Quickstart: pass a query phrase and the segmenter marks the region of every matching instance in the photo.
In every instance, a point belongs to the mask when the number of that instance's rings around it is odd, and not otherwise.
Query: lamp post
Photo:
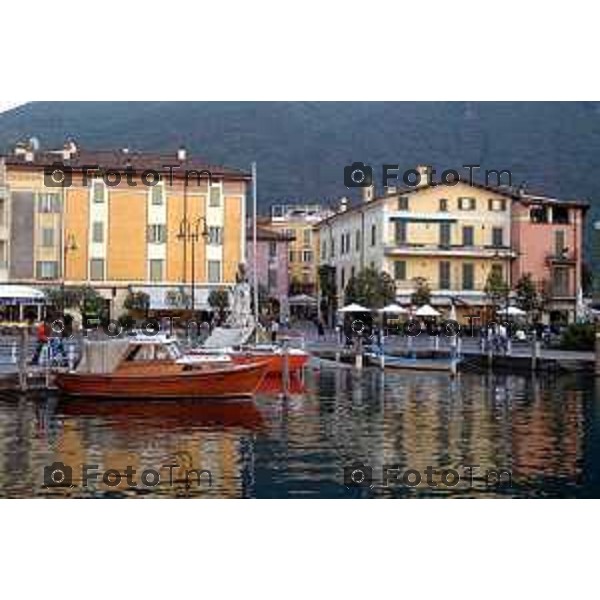
[[[78,248],[75,238],[73,234],[67,234],[65,240],[63,247],[63,263],[61,283],[61,312],[64,319],[65,305],[65,285],[66,275],[67,257],[69,252],[77,250]]]
[[[184,217],[180,223],[179,232],[177,236],[179,240],[184,242],[184,248],[189,240],[191,244],[191,307],[193,312],[195,309],[195,245],[201,236],[207,242],[209,234],[205,217],[201,216],[196,219],[193,224]],[[184,272],[184,285],[186,282],[186,276]],[[200,232],[200,226],[201,222],[203,226]]]

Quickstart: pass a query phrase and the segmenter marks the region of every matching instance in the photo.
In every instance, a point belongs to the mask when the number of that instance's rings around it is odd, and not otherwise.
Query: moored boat
[[[209,398],[213,399],[251,397],[257,390],[267,371],[267,361],[256,360],[245,364],[228,364],[224,362],[203,360],[191,361],[182,355],[176,341],[158,337],[144,339],[134,339],[123,342],[95,342],[87,345],[83,359],[76,372],[58,373],[55,377],[55,384],[66,395],[98,397],[159,398]]]

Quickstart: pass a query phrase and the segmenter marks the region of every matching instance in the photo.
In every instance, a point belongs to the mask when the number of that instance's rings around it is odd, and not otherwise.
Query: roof
[[[586,210],[590,207],[589,202],[578,200],[562,200],[542,195],[525,193],[520,189],[509,186],[493,186],[484,184],[474,181],[470,182],[461,180],[460,182],[468,186],[498,194],[517,202],[525,204],[537,204],[539,203],[574,207]],[[366,208],[368,209],[375,206],[388,199],[418,193],[423,190],[433,187],[443,187],[435,184],[425,184],[418,187],[397,188],[395,192],[379,196],[368,202],[361,201],[358,203],[347,207],[346,211],[336,213],[315,224],[313,228],[318,228],[322,225],[339,217],[354,212],[358,212]]]
[[[286,242],[295,240],[295,236],[286,234],[282,231],[277,231],[265,227],[257,226],[257,241],[277,241]],[[247,229],[247,239],[251,240],[253,236],[252,228],[251,227]]]
[[[182,161],[178,160],[176,153],[170,154],[151,153],[129,150],[107,150],[90,151],[81,149],[69,160],[63,160],[62,151],[38,151],[34,153],[32,161],[27,161],[25,155],[8,155],[4,156],[6,166],[29,168],[41,168],[58,163],[68,165],[75,170],[96,165],[105,170],[123,170],[129,167],[139,171],[150,170],[167,173],[171,170],[174,178],[178,176],[184,177],[185,171],[210,171],[211,175],[231,179],[251,180],[251,174],[238,169],[212,164],[200,159],[188,157]]]

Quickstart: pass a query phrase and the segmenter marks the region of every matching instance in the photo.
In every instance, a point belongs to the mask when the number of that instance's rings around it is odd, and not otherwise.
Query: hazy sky
[[[19,105],[24,103],[25,102],[19,101],[10,101],[0,100],[0,113],[15,107]]]

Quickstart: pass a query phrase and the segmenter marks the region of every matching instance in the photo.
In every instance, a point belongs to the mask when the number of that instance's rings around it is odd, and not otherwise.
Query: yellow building
[[[408,305],[418,279],[423,279],[432,290],[432,305],[447,306],[454,300],[463,314],[486,305],[488,300],[484,290],[489,275],[495,270],[505,283],[510,284],[511,240],[511,201],[509,195],[487,187],[460,182],[453,186],[421,186],[404,190],[388,189],[385,195],[375,198],[372,188],[365,189],[362,203],[350,208],[343,202],[338,213],[320,222],[317,226],[320,236],[319,262],[335,266],[338,297],[343,302],[343,291],[350,277],[366,266],[389,273],[396,282],[397,302]]]
[[[41,285],[73,285],[90,284],[102,293],[117,314],[129,290],[143,290],[151,296],[151,308],[168,309],[184,298],[188,309],[193,281],[195,309],[207,308],[207,297],[211,289],[234,283],[239,264],[245,262],[245,213],[246,187],[251,175],[238,170],[208,165],[190,158],[182,148],[171,156],[141,153],[125,149],[111,152],[86,152],[70,141],[61,150],[41,152],[33,144],[19,145],[12,155],[3,157],[0,163],[0,244],[0,278],[5,281]]]
[[[303,293],[308,294],[314,294],[316,290],[319,263],[318,252],[319,247],[318,232],[314,228],[317,223],[333,213],[319,205],[272,205],[270,219],[264,221],[260,224],[294,239],[289,244],[289,265],[290,291],[293,294]]]

